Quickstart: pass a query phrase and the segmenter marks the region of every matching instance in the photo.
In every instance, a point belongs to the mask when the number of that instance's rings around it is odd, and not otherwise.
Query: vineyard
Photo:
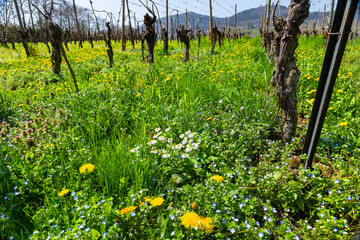
[[[274,70],[279,64],[264,46],[264,28],[260,29],[260,35],[252,39],[244,33],[234,37],[225,36],[214,27],[215,42],[197,31],[191,39],[188,28],[177,29],[178,39],[168,39],[168,49],[164,49],[164,39],[156,39],[151,30],[151,16],[143,22],[147,27],[144,37],[125,42],[114,39],[109,22],[105,41],[97,38],[84,41],[69,40],[56,46],[55,34],[61,32],[44,12],[51,33],[51,45],[64,61],[57,66],[55,52],[50,53],[48,44],[36,41],[26,43],[12,42],[13,47],[0,47],[0,239],[294,239],[351,239],[359,227],[360,213],[360,141],[357,137],[360,127],[360,64],[360,39],[353,35],[347,44],[311,169],[305,169],[303,163],[306,158],[302,151],[326,50],[326,39],[308,34],[299,37],[294,57],[300,73],[295,92],[297,99],[297,120],[293,138],[284,139],[284,113],[279,104],[279,93],[273,83]],[[154,43],[154,50],[144,54],[144,41],[148,48]]]
[[[359,66],[357,62],[360,44],[358,40],[349,43],[324,128],[313,171],[300,169],[292,159],[299,152],[313,100],[324,52],[324,39],[301,38],[296,60],[302,73],[298,89],[300,118],[296,137],[285,146],[281,140],[279,126],[281,121],[275,94],[269,84],[274,64],[268,61],[259,37],[254,39],[243,38],[234,42],[225,41],[222,48],[209,55],[207,39],[202,40],[199,62],[194,59],[194,51],[190,62],[182,63],[183,49],[175,42],[170,42],[170,55],[163,55],[161,45],[156,45],[156,62],[148,71],[148,63],[142,63],[139,42],[134,50],[122,52],[119,44],[114,45],[114,68],[108,68],[106,50],[103,42],[98,42],[92,50],[88,43],[82,49],[70,44],[69,58],[77,76],[80,92],[76,94],[68,71],[63,70],[61,75],[53,75],[45,45],[30,45],[35,57],[24,59],[22,51],[1,49],[1,205],[2,237],[41,239],[48,237],[95,239],[101,234],[110,238],[197,238],[210,237],[269,238],[344,239],[357,227],[359,216],[358,176],[359,172],[359,142],[356,138],[359,127]],[[198,217],[207,217],[207,225],[195,227]]]

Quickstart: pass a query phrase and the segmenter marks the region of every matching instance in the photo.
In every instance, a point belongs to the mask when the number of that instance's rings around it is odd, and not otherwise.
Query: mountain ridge
[[[238,29],[242,29],[245,22],[245,28],[258,29],[261,27],[261,20],[265,10],[265,6],[258,6],[260,7],[248,9],[237,13],[236,20],[236,25]],[[210,17],[207,15],[198,14],[189,10],[188,15],[188,28],[194,25],[195,29],[197,24],[197,20],[199,17],[199,28],[202,29],[208,30],[209,26],[208,25]],[[305,21],[305,26],[313,27],[316,20],[317,25],[322,24],[323,18],[323,12],[310,12],[309,17]],[[235,14],[226,18],[213,17],[213,22],[221,27],[225,27],[227,18],[227,26],[233,28],[234,26]],[[288,14],[288,8],[285,6],[279,5],[276,11],[276,16],[280,15],[284,18],[286,18]],[[185,13],[183,13],[178,15],[180,25],[185,25],[186,23]],[[171,17],[174,25],[177,21],[177,15],[170,15],[169,18],[169,30],[170,32]],[[166,19],[164,16],[160,20],[164,28]],[[325,26],[329,15],[329,12],[325,12]],[[271,11],[273,13],[273,7]]]

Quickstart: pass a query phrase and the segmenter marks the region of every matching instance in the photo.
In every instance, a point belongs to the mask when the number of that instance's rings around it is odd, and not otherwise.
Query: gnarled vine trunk
[[[179,37],[181,42],[183,42],[185,46],[184,59],[183,61],[185,62],[189,61],[190,42],[190,38],[188,34],[191,31],[185,29],[182,25],[180,30],[177,30],[177,34]]]
[[[280,24],[275,23],[276,31],[279,35],[280,39],[278,51],[275,55],[275,68],[271,82],[271,83],[275,88],[276,86],[279,103],[284,115],[284,125],[282,126],[283,138],[286,142],[290,141],[295,134],[297,121],[297,97],[296,93],[298,80],[300,76],[300,70],[297,68],[294,54],[298,45],[298,41],[297,37],[300,32],[299,27],[309,15],[310,1],[308,0],[291,0],[289,7],[287,20]]]

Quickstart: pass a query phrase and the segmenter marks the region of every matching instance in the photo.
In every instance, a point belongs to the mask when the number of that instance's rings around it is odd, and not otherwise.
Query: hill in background
[[[236,24],[237,28],[243,28],[243,18],[245,18],[245,28],[249,27],[252,29],[259,29],[261,25],[261,19],[263,14],[265,10],[265,6],[261,6],[259,7],[250,9],[237,13],[237,17]],[[192,12],[188,12],[188,27],[194,24],[196,28],[196,22],[199,17],[199,27],[207,30],[209,26],[209,21],[210,17],[207,15],[203,15]],[[311,12],[309,16],[305,22],[305,26],[309,25],[312,27],[316,20],[318,27],[322,22],[323,16],[323,12]],[[286,18],[288,13],[288,8],[284,6],[278,6],[276,13],[277,17],[281,14],[282,18]],[[225,26],[225,18],[213,17],[214,23],[219,23],[219,26]],[[234,27],[234,22],[235,16],[233,15],[227,18],[227,25],[230,27]],[[185,13],[181,13],[183,14],[179,14],[179,23],[184,26],[186,22],[185,17]],[[172,14],[171,17],[173,20],[174,25],[175,23],[176,15]],[[330,13],[326,12],[326,16],[325,23],[326,25],[329,14]],[[165,23],[166,18],[165,17],[161,18],[161,23]]]

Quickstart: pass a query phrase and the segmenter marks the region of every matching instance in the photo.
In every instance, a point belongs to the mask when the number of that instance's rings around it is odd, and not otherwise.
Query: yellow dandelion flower
[[[20,107],[24,105],[25,104],[20,104],[17,106],[21,106]]]
[[[340,122],[339,125],[342,126],[346,126],[347,124],[347,122]]]
[[[59,195],[60,197],[65,195],[71,190],[69,189],[65,189],[61,191],[58,193],[58,197]]]
[[[120,214],[124,214],[133,212],[137,207],[135,206],[129,206],[131,207],[126,207],[120,210]]]
[[[333,110],[335,108],[333,107],[329,107],[328,110]]]
[[[147,196],[143,198],[145,199],[144,200],[147,202],[151,201],[153,199],[151,197]]]
[[[223,177],[218,175],[213,175],[215,176],[210,177],[210,180],[214,180],[218,182],[218,183],[223,181]]]
[[[343,90],[340,89],[336,91],[339,93],[343,93]]]
[[[155,207],[157,206],[161,206],[163,204],[164,200],[162,197],[158,197],[158,198],[153,199],[149,201],[150,204]]]
[[[208,121],[212,119],[212,117],[210,117],[206,119]]]
[[[79,168],[80,175],[81,174],[86,173],[86,171],[93,172],[95,168],[95,165],[91,164],[92,163],[88,163],[84,165]]]
[[[141,95],[141,93],[139,93],[135,96],[140,97]]]
[[[212,222],[211,218],[207,217],[200,217],[200,221],[199,225],[200,229],[204,231],[206,235],[207,234],[210,234],[212,231],[214,227],[215,226],[210,223]]]
[[[200,220],[200,216],[197,214],[193,212],[187,212],[189,213],[185,213],[181,218],[182,225],[186,227],[187,228],[195,228],[193,227],[198,226]]]
[[[313,98],[311,99],[310,100],[311,105],[315,100],[315,98]]]

